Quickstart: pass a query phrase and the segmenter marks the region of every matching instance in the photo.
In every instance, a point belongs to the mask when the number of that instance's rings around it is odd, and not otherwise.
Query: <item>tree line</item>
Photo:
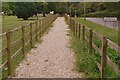
[[[84,12],[84,3],[82,2],[4,2],[2,6],[2,9],[6,16],[7,15],[15,15],[19,18],[23,18],[25,20],[34,15],[41,14],[42,12],[43,16],[51,11],[54,11],[56,13],[62,14],[66,13],[70,15],[70,16],[74,16],[76,13],[76,16],[82,16]],[[88,2],[90,3],[86,2],[85,5],[86,14],[98,12],[101,12],[99,13],[103,12],[107,14],[109,17],[108,13],[116,13],[112,15],[115,16],[117,15],[119,10],[118,10],[120,7],[118,2]],[[93,15],[95,15],[94,13]],[[97,16],[99,16],[98,14]]]

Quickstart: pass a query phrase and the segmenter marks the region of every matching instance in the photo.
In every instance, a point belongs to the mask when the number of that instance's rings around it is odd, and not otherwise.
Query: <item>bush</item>
[[[86,14],[86,17],[117,17],[119,20],[120,18],[118,15],[119,15],[118,12],[119,11],[111,12],[110,12],[106,10],[106,11],[101,12],[97,12],[91,13]],[[84,16],[83,14],[82,17]]]

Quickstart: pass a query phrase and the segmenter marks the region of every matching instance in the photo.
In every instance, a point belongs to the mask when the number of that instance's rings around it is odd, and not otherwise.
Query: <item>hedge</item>
[[[118,19],[119,21],[120,19],[120,15],[119,17],[120,13],[119,15],[118,12],[119,11],[113,12],[103,11],[105,12],[98,12],[90,13],[86,14],[86,17],[117,17]],[[80,15],[83,17],[85,15]]]

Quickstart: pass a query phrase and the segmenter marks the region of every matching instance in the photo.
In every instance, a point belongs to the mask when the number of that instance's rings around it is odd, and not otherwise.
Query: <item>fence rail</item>
[[[98,67],[101,73],[101,78],[105,78],[106,77],[105,74],[105,68],[107,64],[111,67],[114,72],[120,77],[120,70],[117,66],[117,64],[112,61],[107,55],[107,49],[109,46],[112,50],[113,49],[120,54],[120,46],[119,46],[110,40],[94,31],[91,29],[83,25],[82,25],[76,21],[75,20],[74,18],[71,18],[66,15],[65,14],[65,18],[68,24],[69,26],[70,24],[70,29],[71,29],[74,35],[78,37],[84,41],[86,39],[89,45],[88,50],[91,55],[94,48],[97,52],[98,52],[101,57],[101,62],[96,64]],[[99,48],[93,41],[93,37],[95,37],[101,41],[102,42],[102,46]],[[86,36],[85,33],[89,33],[88,34],[89,37]],[[77,26],[75,25],[78,24]]]
[[[3,58],[6,57],[8,58],[4,61],[2,61],[2,65],[0,65],[0,70],[4,71],[5,67],[9,68],[8,69],[8,76],[11,76],[13,73],[13,67],[12,63],[19,54],[21,53],[23,54],[23,58],[27,57],[26,56],[26,45],[30,44],[31,48],[33,48],[33,44],[34,40],[32,39],[35,39],[35,41],[38,41],[41,37],[47,30],[48,29],[51,27],[52,22],[56,19],[58,15],[50,15],[46,17],[31,23],[21,27],[11,30],[8,32],[6,32],[2,34],[0,34],[0,38],[4,41],[4,38],[6,38],[6,47],[4,47],[4,48],[0,50],[0,55],[1,53]],[[19,32],[21,34],[18,39],[12,40],[11,41],[11,37],[15,37],[11,34],[15,34],[15,32]],[[16,48],[16,45],[20,45],[21,44],[23,44],[19,47],[16,52],[15,50],[13,54],[12,48]],[[27,39],[29,36],[30,38],[27,41]],[[28,29],[25,28],[30,28]],[[33,26],[34,25],[36,26]],[[4,77],[4,74],[3,75]]]

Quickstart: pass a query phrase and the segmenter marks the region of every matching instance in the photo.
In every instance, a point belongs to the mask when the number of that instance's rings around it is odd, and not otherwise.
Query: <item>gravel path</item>
[[[48,34],[43,37],[43,41],[42,43],[37,45],[37,48],[32,50],[27,56],[26,60],[21,62],[16,70],[16,72],[15,77],[24,78],[77,78],[81,76],[78,72],[74,70],[74,63],[73,65],[75,58],[74,53],[68,48],[69,44],[68,46],[69,37],[67,35],[67,26],[65,22],[63,17],[58,17],[53,24],[53,26]]]
[[[103,19],[104,18],[85,18],[88,20],[102,25],[106,25],[106,27],[112,28],[118,30],[118,29],[120,26],[117,20],[117,22],[107,22],[105,23]]]

